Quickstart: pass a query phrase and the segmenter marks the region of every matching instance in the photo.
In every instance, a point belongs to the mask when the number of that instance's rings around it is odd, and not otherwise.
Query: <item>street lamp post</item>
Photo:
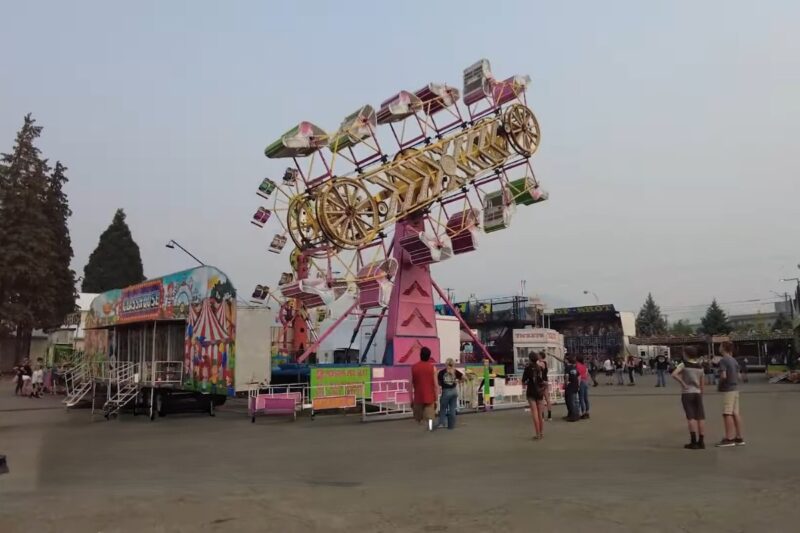
[[[583,290],[583,294],[585,295],[592,294],[597,304],[598,303],[599,305],[599,299],[596,293],[592,291],[587,290]]]
[[[178,243],[177,241],[171,239],[165,244],[166,248],[173,249],[176,247],[178,248],[197,262],[201,266],[205,266],[205,263]]]
[[[795,277],[793,278],[784,278],[779,281],[784,282],[789,282],[794,281],[797,283],[797,287],[796,294],[800,294],[800,277]],[[790,316],[793,321],[794,315],[794,304],[791,298],[788,298],[788,294],[786,294],[786,298],[788,299]],[[800,265],[797,266],[800,268]]]

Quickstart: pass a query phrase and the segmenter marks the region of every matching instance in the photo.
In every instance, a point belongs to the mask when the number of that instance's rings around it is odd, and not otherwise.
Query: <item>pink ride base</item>
[[[410,365],[418,362],[421,348],[428,347],[431,351],[432,359],[437,362],[440,360],[440,345],[437,331],[433,295],[432,281],[428,265],[418,266],[412,264],[408,253],[400,246],[396,244],[393,248],[393,255],[398,264],[398,271],[394,280],[388,315],[386,335],[386,349],[383,360],[383,365]],[[423,218],[398,222],[395,227],[395,243],[399,242],[405,237],[424,231]]]

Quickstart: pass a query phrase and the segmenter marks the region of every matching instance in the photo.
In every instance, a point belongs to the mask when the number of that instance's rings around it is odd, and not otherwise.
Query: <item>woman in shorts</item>
[[[535,355],[530,355],[528,363],[523,373],[522,382],[526,389],[526,395],[530,408],[535,433],[534,440],[541,440],[543,437],[543,421],[542,412],[546,389],[546,384],[543,377],[542,367],[538,363],[538,357]]]

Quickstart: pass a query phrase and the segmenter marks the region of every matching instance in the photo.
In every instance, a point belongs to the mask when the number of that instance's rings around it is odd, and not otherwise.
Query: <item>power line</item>
[[[783,299],[776,299],[774,296],[769,298],[764,298],[754,299],[723,302],[717,302],[717,304],[721,306],[726,305],[741,305],[751,303],[763,302],[762,304],[774,303],[784,301]],[[673,310],[708,307],[710,303],[704,303],[700,304],[695,304],[670,307],[663,307],[662,310]]]

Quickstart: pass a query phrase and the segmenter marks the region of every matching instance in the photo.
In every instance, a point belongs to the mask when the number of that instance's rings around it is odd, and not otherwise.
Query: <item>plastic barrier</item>
[[[373,407],[377,407],[378,411],[363,411],[363,419],[365,420],[369,417],[393,415],[407,416],[411,416],[411,398],[410,385],[408,380],[380,380],[382,381],[371,381],[371,392],[370,397],[367,403]]]
[[[308,395],[308,386],[304,384],[290,384],[286,385],[263,386],[258,384],[248,391],[248,413],[254,423],[257,414],[274,415],[291,415],[293,420],[296,420],[298,411],[302,410]]]

